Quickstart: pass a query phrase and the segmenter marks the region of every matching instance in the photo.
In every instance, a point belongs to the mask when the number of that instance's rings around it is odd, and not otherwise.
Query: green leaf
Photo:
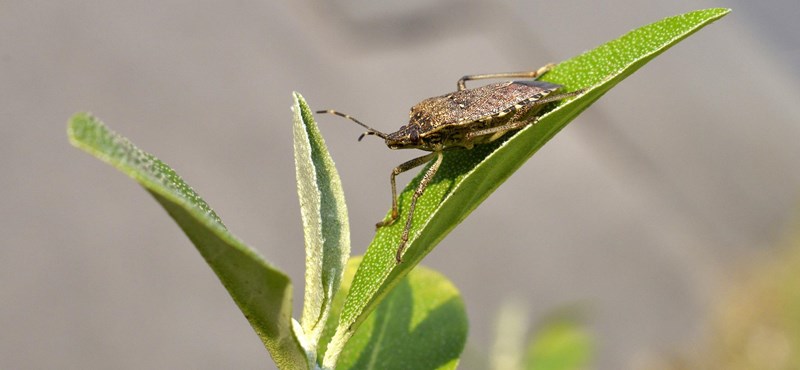
[[[396,265],[394,257],[412,194],[420,179],[420,175],[408,185],[400,197],[401,222],[380,229],[366,253],[344,307],[338,329],[330,346],[340,347],[384,296],[441,240],[494,190],[532,155],[580,113],[610,89],[654,57],[701,28],[727,14],[730,10],[717,8],[696,11],[662,20],[635,30],[617,39],[562,63],[544,76],[545,80],[564,85],[564,92],[585,88],[585,93],[560,105],[540,118],[537,124],[521,130],[503,142],[480,146],[470,150],[447,151],[440,169],[417,204],[407,250],[402,263]],[[336,359],[326,359],[326,363],[333,363]]]
[[[295,93],[293,109],[294,113],[294,149],[298,188],[306,247],[305,297],[301,324],[304,334],[305,347],[312,359],[316,358],[316,347],[327,319],[334,293],[338,291],[350,251],[350,236],[347,211],[340,179],[310,110],[300,94]]]
[[[423,267],[419,267],[404,277],[398,285],[363,323],[342,351],[336,369],[423,369],[455,369],[466,341],[468,323],[463,302],[457,289],[444,276],[433,270]],[[342,307],[361,257],[350,259],[341,289],[334,302],[333,311],[337,314]],[[336,320],[330,318],[320,348],[325,346],[336,330]]]
[[[525,369],[530,370],[577,370],[589,368],[593,347],[592,335],[581,325],[574,320],[567,318],[556,318],[548,321],[539,329],[531,342],[525,355]]]
[[[79,113],[72,117],[68,125],[68,135],[72,144],[116,168],[138,182],[151,193],[183,230],[218,277],[263,342],[278,366],[283,369],[299,369],[308,367],[306,356],[293,333],[291,317],[291,284],[288,276],[269,264],[254,250],[246,245],[231,234],[211,208],[172,169],[152,155],[140,150],[125,138],[108,129],[103,123],[86,113]]]

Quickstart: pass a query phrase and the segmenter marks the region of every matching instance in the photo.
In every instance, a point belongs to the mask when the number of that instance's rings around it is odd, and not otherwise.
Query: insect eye
[[[413,142],[417,142],[419,139],[419,135],[417,131],[416,130],[412,130],[410,133],[410,140]]]

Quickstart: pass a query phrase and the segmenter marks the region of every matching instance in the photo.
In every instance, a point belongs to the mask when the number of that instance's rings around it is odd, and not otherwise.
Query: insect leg
[[[441,151],[437,151],[425,156],[424,158],[436,155],[437,157],[435,161],[426,172],[419,184],[412,197],[406,222],[401,238],[400,244],[396,253],[396,259],[397,263],[402,262],[402,256],[406,246],[409,236],[409,232],[412,225],[413,216],[416,204],[418,199],[424,192],[433,177],[438,170],[443,159],[443,155]]]
[[[459,91],[466,89],[465,82],[472,80],[488,79],[507,78],[536,78],[544,74],[555,66],[552,62],[535,71],[519,72],[496,73],[490,74],[467,75],[458,80],[457,85]]]
[[[585,91],[584,89],[580,89],[571,92],[561,93],[553,95],[549,95],[537,100],[530,101],[528,104],[532,106],[537,106],[545,104],[556,101],[559,101],[570,97],[579,95],[584,93]]]
[[[494,141],[503,135],[507,132],[519,129],[530,124],[535,124],[538,119],[538,116],[532,120],[512,120],[508,123],[504,125],[471,132],[465,135],[465,141],[470,141],[478,137],[484,136],[486,135],[495,134],[495,136],[486,142]]]
[[[392,170],[390,177],[392,197],[392,209],[390,217],[377,223],[375,228],[378,228],[393,224],[399,216],[398,210],[396,190],[396,176],[402,173],[426,163],[432,159],[435,153],[431,153],[420,157],[418,157],[403,163]]]

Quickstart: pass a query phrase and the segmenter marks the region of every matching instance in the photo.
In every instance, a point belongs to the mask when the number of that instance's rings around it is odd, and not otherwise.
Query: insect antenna
[[[328,114],[333,114],[350,120],[369,130],[363,133],[359,136],[358,141],[361,141],[364,137],[368,135],[372,135],[377,136],[385,140],[387,139],[387,135],[384,133],[374,129],[363,123],[351,116],[334,110],[320,110],[315,112],[319,114],[325,113]]]

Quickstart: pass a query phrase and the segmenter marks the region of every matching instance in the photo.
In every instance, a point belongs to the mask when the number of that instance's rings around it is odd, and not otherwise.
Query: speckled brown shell
[[[537,102],[563,86],[541,81],[532,81],[510,81],[486,85],[472,89],[465,89],[444,95],[426,99],[411,108],[409,123],[403,126],[397,131],[387,135],[386,142],[391,149],[414,148],[430,151],[448,149],[456,147],[470,147],[494,140],[497,136],[493,134],[476,137],[468,141],[464,138],[470,133],[507,124],[517,110],[525,109],[523,116],[516,119],[529,119],[537,113],[543,105],[537,106]]]
[[[528,103],[542,98],[559,89],[560,85],[535,80],[533,81],[510,81],[482,86],[472,89],[467,89],[436,97],[426,99],[411,108],[409,125],[417,126],[420,133],[430,133],[456,125],[468,125],[474,122],[495,118],[512,112]]]

